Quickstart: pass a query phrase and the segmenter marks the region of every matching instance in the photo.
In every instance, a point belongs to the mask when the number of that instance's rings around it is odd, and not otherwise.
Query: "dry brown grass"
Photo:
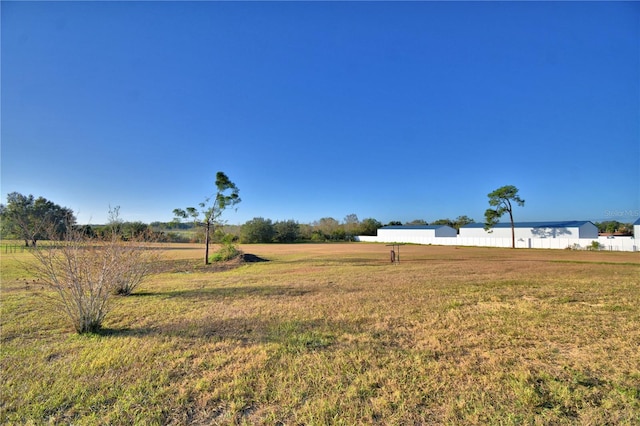
[[[401,264],[389,264],[389,247],[373,244],[248,245],[241,248],[269,262],[246,263],[227,270],[188,268],[190,259],[201,259],[201,246],[165,246],[166,259],[174,266],[142,285],[137,295],[120,300],[105,322],[107,332],[91,337],[78,337],[47,311],[9,259],[2,262],[2,421],[23,423],[142,424],[637,424],[640,420],[640,256],[636,253],[586,252],[414,246],[401,246]]]

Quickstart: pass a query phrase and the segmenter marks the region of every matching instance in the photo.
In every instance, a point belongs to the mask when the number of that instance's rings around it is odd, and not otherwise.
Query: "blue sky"
[[[325,216],[341,220],[349,214],[381,221],[452,218],[465,214],[482,222],[489,192],[506,184],[518,186],[526,207],[514,209],[516,220],[629,220],[640,216],[640,2],[5,2],[1,2],[1,180],[2,202],[13,191],[44,197],[74,210],[80,223],[104,223],[109,206],[119,206],[123,220],[169,221],[175,207],[195,206],[214,191],[215,171],[222,170],[238,185],[243,202],[223,217],[233,225],[257,217],[310,223]]]

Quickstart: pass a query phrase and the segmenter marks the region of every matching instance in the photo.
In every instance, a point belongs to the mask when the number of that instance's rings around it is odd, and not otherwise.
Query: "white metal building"
[[[377,230],[377,242],[401,242],[406,243],[429,244],[431,239],[436,238],[456,237],[457,233],[456,229],[445,225],[408,225],[404,226],[385,226]]]
[[[640,238],[640,219],[634,223],[635,238],[629,237],[599,237],[597,227],[589,221],[541,222],[521,222],[515,223],[515,244],[517,248],[557,249],[591,249],[594,242],[600,242],[600,250],[623,251],[639,251],[638,242]],[[484,224],[478,223],[462,226],[457,236],[455,229],[448,226],[388,226],[378,229],[377,236],[357,236],[356,241],[387,243],[403,243],[464,246],[511,247],[512,243],[510,222],[502,222],[497,224],[490,233],[484,230]]]
[[[563,221],[561,222],[518,222],[514,223],[515,233],[515,239],[540,239],[547,238],[582,239],[589,238],[598,239],[598,230],[595,224],[589,221]],[[485,232],[483,223],[475,223],[466,225],[460,228],[460,238],[511,238],[511,222],[500,222],[494,226],[491,230]]]
[[[639,245],[640,245],[640,218],[634,222],[633,227],[633,231],[634,239],[636,240],[636,244]]]

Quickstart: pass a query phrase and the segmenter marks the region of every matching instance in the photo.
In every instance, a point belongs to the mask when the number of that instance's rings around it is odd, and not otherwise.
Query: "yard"
[[[31,259],[29,252],[2,253],[0,365],[0,422],[14,424],[326,424],[636,424],[640,423],[640,255],[636,253],[422,246],[400,246],[400,264],[389,263],[389,248],[381,244],[349,243],[341,244],[252,245],[240,247],[253,261],[229,268],[192,266],[202,257],[201,245],[167,245],[163,253],[166,264],[130,297],[116,297],[101,334],[79,336],[48,307],[52,303],[20,266]]]

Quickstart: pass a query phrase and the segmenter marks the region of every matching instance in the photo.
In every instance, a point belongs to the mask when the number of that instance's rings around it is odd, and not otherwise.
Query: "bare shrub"
[[[148,242],[144,239],[137,239],[139,240],[127,241],[117,240],[112,243],[115,256],[118,258],[119,268],[119,273],[114,279],[112,291],[116,294],[126,296],[131,294],[152,271],[153,265],[159,260],[160,252],[148,247]]]
[[[36,260],[32,273],[44,286],[54,291],[54,309],[67,316],[78,333],[89,333],[98,331],[101,327],[104,319],[110,308],[111,296],[115,294],[130,294],[150,272],[150,262],[157,259],[159,255],[157,251],[147,250],[141,241],[124,241],[115,233],[104,239],[90,239],[80,232],[73,230],[68,232],[65,239],[55,244],[44,245],[33,250],[33,254]]]

